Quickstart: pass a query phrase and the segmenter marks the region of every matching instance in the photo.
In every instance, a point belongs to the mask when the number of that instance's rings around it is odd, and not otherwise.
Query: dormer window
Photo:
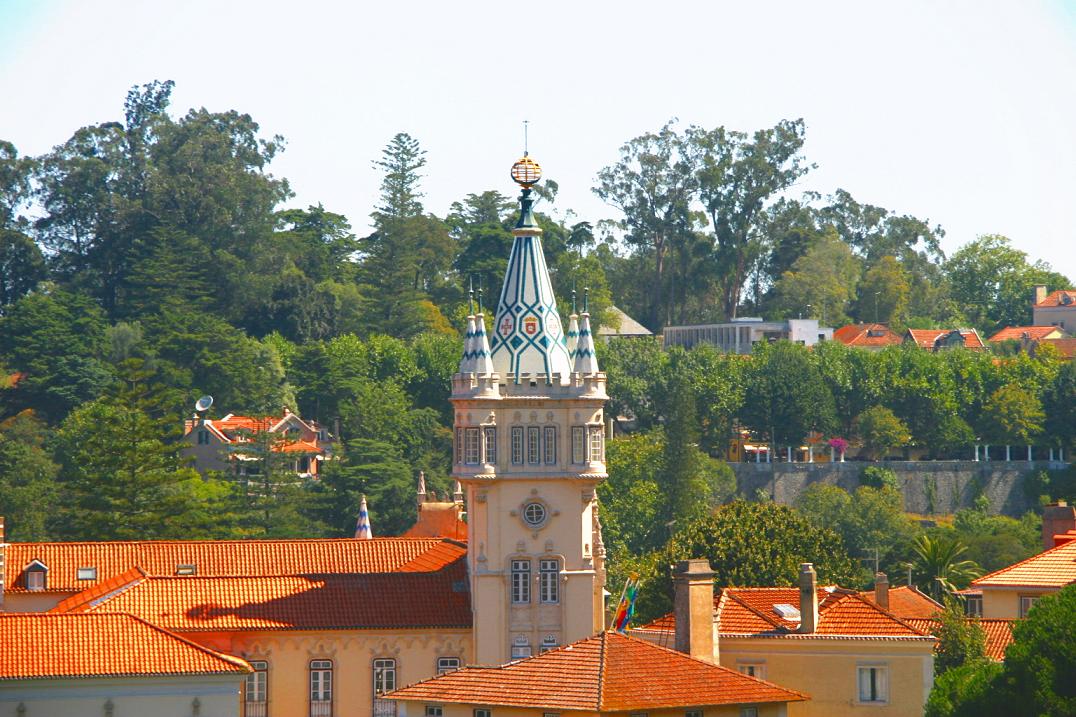
[[[43,591],[47,590],[47,579],[48,567],[38,560],[34,560],[24,569],[25,581],[27,590],[32,591]]]

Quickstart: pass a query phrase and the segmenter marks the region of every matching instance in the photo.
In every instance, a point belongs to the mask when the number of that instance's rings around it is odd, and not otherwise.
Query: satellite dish
[[[213,405],[213,397],[209,395],[205,395],[196,400],[195,407],[196,411],[200,413],[208,410]]]

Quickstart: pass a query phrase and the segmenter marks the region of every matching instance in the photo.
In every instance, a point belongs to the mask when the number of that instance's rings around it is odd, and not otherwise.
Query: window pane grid
[[[544,463],[548,465],[556,464],[557,460],[557,452],[556,427],[552,426],[548,426],[544,428]]]
[[[479,428],[466,428],[465,463],[469,465],[477,465],[479,462]]]
[[[485,457],[484,462],[488,464],[493,464],[497,462],[496,441],[496,427],[487,427],[483,429]]]
[[[532,464],[538,464],[540,456],[540,429],[536,426],[528,427],[527,463]]]
[[[559,564],[557,560],[551,559],[545,559],[540,561],[540,602],[545,603],[557,603],[559,600]]]
[[[511,592],[512,602],[518,604],[530,603],[530,582],[531,564],[529,560],[513,560],[511,566]]]
[[[585,462],[585,428],[582,426],[572,426],[572,464],[581,464]]]
[[[518,465],[523,464],[523,428],[518,426],[511,429],[511,460],[513,464]]]
[[[590,462],[603,462],[603,430],[599,427],[590,427]]]

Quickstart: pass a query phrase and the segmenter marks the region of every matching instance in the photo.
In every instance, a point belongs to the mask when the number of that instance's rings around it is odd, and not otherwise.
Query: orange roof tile
[[[557,710],[618,711],[802,701],[806,695],[640,640],[613,632],[604,632],[537,656],[498,667],[468,667],[397,690],[388,696],[393,699]]]
[[[925,639],[922,632],[854,591],[838,588],[822,588],[818,589],[819,611],[816,632],[809,634],[798,634],[799,621],[798,612],[788,619],[782,617],[775,606],[788,605],[799,611],[799,588],[724,588],[715,596],[716,618],[721,636],[782,637],[801,639],[818,637],[852,639]],[[643,631],[672,633],[675,629],[675,618],[672,613],[638,629]]]
[[[972,581],[971,586],[976,588],[1001,587],[1062,588],[1076,581],[1076,541],[1062,544],[1000,570],[990,573]]]
[[[1068,359],[1073,359],[1076,355],[1076,338],[1059,338],[1057,339],[1044,339],[1036,343],[1039,346],[1049,345],[1056,348],[1061,358]]]
[[[1013,642],[1012,627],[1014,620],[1008,619],[965,618],[969,622],[976,622],[983,630],[986,637],[986,656],[993,660],[1000,661],[1004,659],[1006,649]],[[912,618],[907,621],[924,632],[933,634],[938,626],[938,621],[934,619]]]
[[[407,537],[445,537],[460,540],[467,540],[468,526],[461,518],[462,506],[452,502],[424,502],[419,505],[419,514],[416,523],[403,534]]]
[[[889,588],[889,612],[902,619],[907,620],[914,618],[930,618],[945,607],[922,593],[916,587],[900,586]],[[874,602],[874,590],[860,592],[861,597]]]
[[[890,329],[887,325],[878,323],[868,323],[864,324],[850,324],[836,329],[833,334],[833,339],[850,346],[861,347],[881,347],[898,344],[902,342],[901,336]]]
[[[1056,290],[1047,295],[1041,302],[1034,304],[1037,307],[1054,307],[1063,306],[1076,308],[1076,291],[1072,290]]]
[[[175,575],[179,565],[195,565],[197,575],[248,576],[387,572],[435,569],[428,567],[413,567],[417,558],[433,550],[434,565],[443,566],[466,552],[465,546],[433,538],[386,537],[369,540],[343,539],[304,539],[209,541],[136,541],[45,543],[13,543],[8,546],[4,582],[10,592],[26,592],[22,571],[35,558],[49,567],[47,586],[48,592],[78,592],[138,566],[151,575]],[[77,573],[79,567],[97,567],[97,580],[78,580]]]
[[[1007,326],[996,333],[987,340],[992,343],[1010,340],[1041,340],[1055,333],[1060,337],[1062,332],[1055,326]]]
[[[932,350],[936,348],[937,341],[951,333],[958,332],[964,339],[965,347],[971,349],[980,349],[986,347],[976,329],[908,329],[904,338],[909,338],[921,348]]]
[[[472,620],[465,561],[462,556],[452,563],[438,571],[364,574],[246,577],[157,577],[133,574],[128,582],[100,586],[64,601],[54,608],[55,612],[128,613],[175,632],[349,629],[470,628]]]
[[[251,671],[250,665],[241,659],[213,651],[130,615],[107,614],[6,613],[0,616],[0,680],[59,678],[84,678],[110,676],[243,674]]]

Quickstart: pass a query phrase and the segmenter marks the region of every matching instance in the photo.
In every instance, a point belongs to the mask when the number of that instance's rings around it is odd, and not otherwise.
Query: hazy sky
[[[120,119],[127,88],[156,79],[174,79],[173,115],[195,107],[250,112],[267,136],[280,133],[288,145],[271,170],[291,180],[297,206],[321,202],[364,232],[380,180],[371,162],[396,131],[410,132],[427,148],[426,205],[437,214],[470,192],[494,188],[513,193],[507,170],[521,152],[521,120],[531,120],[531,153],[562,188],[556,207],[593,221],[617,215],[590,192],[597,170],[616,160],[620,144],[677,116],[684,123],[752,130],[800,116],[807,124],[806,156],[818,166],[799,187],[827,193],[841,186],[859,200],[939,222],[948,233],[943,245],[948,254],[980,233],[1003,233],[1031,255],[1076,279],[1076,3],[990,2],[603,2],[179,2],[0,0],[0,134],[25,154],[43,153],[85,124]]]

